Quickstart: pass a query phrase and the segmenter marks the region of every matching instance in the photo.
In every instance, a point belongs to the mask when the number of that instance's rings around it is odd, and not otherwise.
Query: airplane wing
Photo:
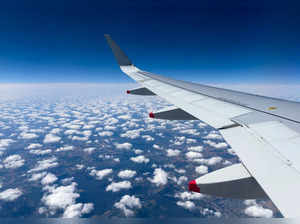
[[[209,194],[215,194],[211,191],[216,190],[215,195],[224,196],[231,196],[241,198],[254,198],[264,196],[270,198],[280,211],[284,217],[299,217],[300,183],[300,103],[279,99],[251,94],[172,79],[141,70],[134,65],[109,35],[105,36],[123,72],[139,83],[142,87],[134,90],[130,90],[126,93],[141,95],[157,95],[175,106],[162,111],[150,113],[150,117],[163,119],[178,120],[192,120],[199,119],[219,130],[223,137],[231,146],[241,160],[241,164],[235,165],[210,173],[190,182],[189,189],[198,192],[202,189]]]

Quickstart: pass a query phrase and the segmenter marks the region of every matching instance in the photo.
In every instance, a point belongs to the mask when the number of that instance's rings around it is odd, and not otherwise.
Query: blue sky
[[[108,47],[103,37],[103,33],[109,33],[121,46],[137,66],[145,70],[179,79],[208,83],[248,83],[271,83],[300,84],[300,70],[299,66],[300,52],[300,26],[299,4],[290,2],[284,5],[275,1],[188,1],[175,3],[171,1],[112,1],[108,2],[67,0],[63,1],[37,1],[33,0],[21,1],[12,0],[8,2],[1,3],[0,12],[0,25],[1,29],[0,42],[0,82],[5,83],[84,82],[130,82],[128,78],[120,72]]]

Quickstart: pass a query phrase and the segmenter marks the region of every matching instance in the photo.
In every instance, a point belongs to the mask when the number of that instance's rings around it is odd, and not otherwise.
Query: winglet
[[[112,40],[109,34],[106,34],[104,35],[108,43],[108,44],[112,50],[115,57],[117,61],[120,66],[132,65],[132,62],[130,60],[117,44],[116,44],[114,40]]]

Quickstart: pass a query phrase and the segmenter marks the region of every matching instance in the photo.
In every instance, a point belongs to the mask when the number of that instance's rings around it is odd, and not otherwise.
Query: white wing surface
[[[249,173],[240,178],[245,181],[227,180],[225,186],[237,186],[237,191],[241,183],[257,184],[262,190],[274,203],[281,212],[284,217],[296,217],[300,216],[299,202],[300,198],[300,107],[299,103],[285,100],[251,94],[171,79],[158,75],[143,71],[134,66],[125,54],[111,38],[108,34],[105,36],[123,72],[142,85],[141,91],[135,90],[136,93],[148,93],[143,95],[155,95],[159,96],[175,106],[178,110],[172,110],[172,116],[178,118],[185,112],[185,119],[195,118],[203,121],[220,131],[224,138],[231,146],[242,162],[238,169],[245,168],[245,172],[241,171],[235,173]],[[198,184],[196,179],[193,183],[198,191],[197,183]],[[168,110],[162,116],[166,117]],[[227,169],[227,173],[234,169]],[[256,195],[252,191],[251,196]],[[211,178],[205,179],[214,179],[216,175]],[[215,187],[210,183],[211,188]],[[186,116],[187,113],[192,116]],[[198,181],[202,181],[200,177]]]

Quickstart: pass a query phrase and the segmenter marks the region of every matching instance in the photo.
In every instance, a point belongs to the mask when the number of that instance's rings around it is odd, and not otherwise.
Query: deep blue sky
[[[179,79],[210,83],[300,83],[300,5],[291,1],[287,4],[274,1],[176,1],[129,1],[100,1],[54,0],[50,1],[16,0],[0,2],[0,82],[127,82],[131,80],[120,72],[108,47],[103,37],[103,33],[109,33],[121,46],[137,66],[145,70]]]

